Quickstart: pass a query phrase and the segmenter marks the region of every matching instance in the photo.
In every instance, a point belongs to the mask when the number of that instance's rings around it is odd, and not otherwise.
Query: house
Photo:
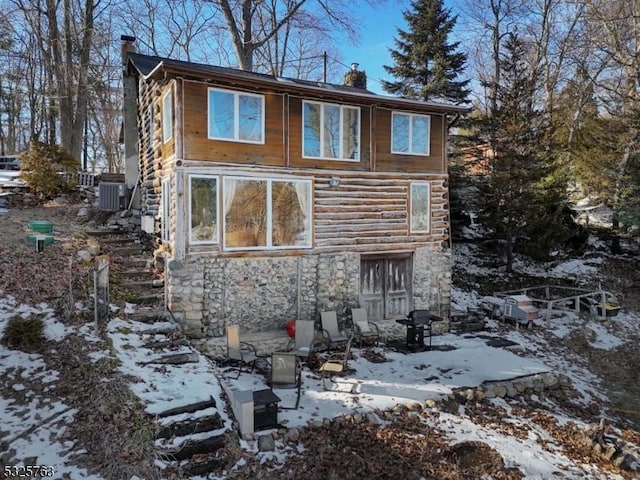
[[[128,185],[136,190],[143,229],[156,238],[158,256],[164,258],[167,306],[192,338],[221,337],[227,324],[240,324],[244,332],[284,332],[286,323],[296,319],[316,319],[322,310],[336,310],[343,320],[351,307],[365,306],[371,319],[391,328],[412,309],[431,309],[445,317],[449,308],[451,273],[447,152],[447,124],[466,108],[378,95],[361,88],[281,78],[233,69],[149,56],[127,51],[125,67],[125,150]]]

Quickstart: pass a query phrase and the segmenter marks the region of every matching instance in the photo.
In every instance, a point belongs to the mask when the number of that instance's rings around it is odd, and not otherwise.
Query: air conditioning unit
[[[99,192],[98,203],[99,209],[106,211],[117,211],[121,209],[121,201],[124,197],[124,184],[120,183],[101,182],[99,185]]]

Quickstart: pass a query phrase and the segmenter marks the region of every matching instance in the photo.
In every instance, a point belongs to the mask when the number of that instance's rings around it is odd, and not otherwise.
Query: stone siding
[[[212,255],[190,255],[183,261],[174,260],[168,263],[166,280],[168,306],[189,337],[196,339],[224,337],[226,325],[239,324],[243,335],[273,332],[284,332],[287,322],[294,320],[318,320],[320,311],[333,310],[337,312],[340,323],[344,325],[351,308],[359,306],[360,256],[357,252],[313,255],[229,258]],[[416,308],[430,309],[436,314],[447,316],[450,296],[450,256],[448,252],[419,249],[414,255],[413,278],[413,301]],[[392,321],[379,322],[387,336],[397,336],[404,330]],[[448,330],[448,322],[439,322],[438,331]]]

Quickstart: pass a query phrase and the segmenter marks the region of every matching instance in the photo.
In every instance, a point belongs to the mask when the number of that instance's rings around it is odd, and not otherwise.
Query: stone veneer
[[[317,320],[320,311],[335,310],[341,322],[345,320],[350,309],[359,305],[360,254],[351,253],[293,256],[247,257],[238,258],[199,254],[187,256],[183,261],[172,260],[167,264],[166,277],[168,306],[189,337],[199,339],[224,336],[224,329],[227,324],[240,324],[243,334],[268,334],[275,331],[284,333],[286,324],[292,320]],[[447,316],[449,308],[451,275],[449,251],[421,248],[414,253],[413,278],[413,301],[415,309],[430,309],[436,314]],[[390,331],[384,333],[402,336],[405,327],[386,321],[380,324],[388,326]],[[448,322],[443,322],[436,327],[441,330],[448,330]]]

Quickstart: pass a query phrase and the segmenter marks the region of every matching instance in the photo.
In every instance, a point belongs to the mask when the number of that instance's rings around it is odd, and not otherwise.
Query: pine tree
[[[409,98],[425,100],[444,100],[458,104],[467,102],[469,91],[467,87],[469,80],[457,80],[463,71],[466,63],[466,54],[457,51],[460,42],[449,43],[448,38],[457,22],[457,16],[452,17],[449,9],[444,8],[443,0],[414,0],[411,4],[411,9],[402,13],[408,25],[408,31],[398,29],[398,36],[394,41],[396,49],[389,49],[395,66],[384,66],[385,70],[396,78],[395,82],[383,81],[383,87],[387,92]]]
[[[486,184],[482,190],[484,203],[483,222],[491,228],[496,238],[504,243],[507,271],[512,272],[514,250],[518,242],[525,247],[525,253],[540,259],[548,255],[550,249],[567,239],[567,227],[564,222],[566,211],[564,199],[566,179],[552,155],[542,147],[548,144],[549,129],[545,117],[535,106],[537,72],[531,70],[523,43],[516,34],[509,34],[504,45],[505,51],[501,59],[503,76],[497,88],[498,107],[494,115],[485,120],[485,129],[494,139],[494,155]]]

